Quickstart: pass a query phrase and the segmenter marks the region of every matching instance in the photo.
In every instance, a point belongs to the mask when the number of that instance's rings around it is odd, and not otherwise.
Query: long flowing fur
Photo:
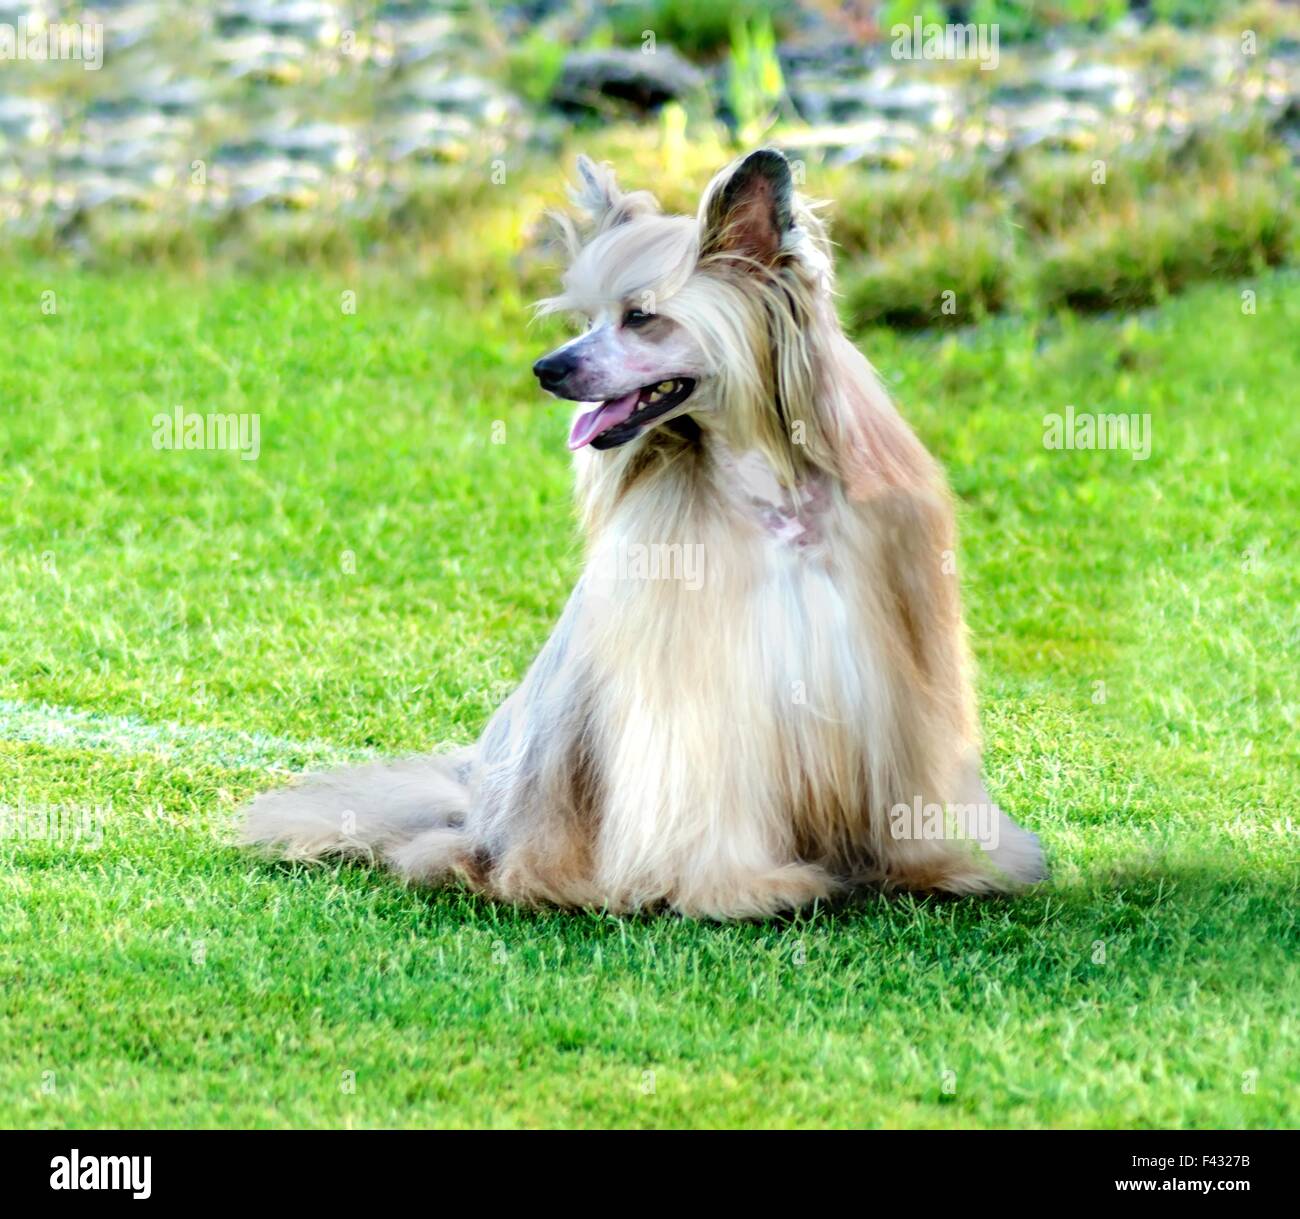
[[[705,194],[696,219],[661,216],[650,197],[621,195],[607,170],[583,163],[564,292],[542,309],[585,309],[651,292],[657,311],[707,367],[689,413],[615,450],[576,454],[577,491],[587,535],[586,568],[560,621],[521,686],[493,717],[476,747],[460,756],[354,770],[260,797],[250,809],[245,838],[297,858],[360,855],[430,885],[452,878],[500,899],[628,910],[665,904],[691,916],[758,917],[864,884],[970,893],[1010,889],[1044,875],[1037,841],[992,804],[982,784],[970,669],[952,561],[955,545],[952,504],[937,465],[897,413],[867,360],[844,337],[834,313],[830,245],[817,213],[792,192],[780,154],[763,151],[723,171]],[[896,810],[922,804],[989,808],[997,833],[991,850],[951,836],[896,836]],[[702,558],[703,579],[627,578],[626,554],[638,547]]]

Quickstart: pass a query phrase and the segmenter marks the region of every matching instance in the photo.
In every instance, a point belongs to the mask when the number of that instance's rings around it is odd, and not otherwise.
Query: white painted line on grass
[[[132,717],[99,713],[41,703],[0,700],[0,739],[59,747],[110,751],[128,755],[143,755],[228,767],[299,771],[368,760],[376,756],[374,750],[341,748],[319,741],[302,741],[231,729],[173,724],[153,724]]]

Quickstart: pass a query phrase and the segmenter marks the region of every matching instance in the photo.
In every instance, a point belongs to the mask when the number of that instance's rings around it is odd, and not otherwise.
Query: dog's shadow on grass
[[[1047,938],[1087,936],[1090,942],[1117,936],[1142,938],[1154,953],[1194,932],[1204,948],[1217,942],[1238,947],[1244,924],[1256,939],[1275,923],[1280,944],[1295,897],[1295,886],[1226,861],[1168,864],[1156,862],[1054,878],[1016,895],[966,897],[860,889],[796,912],[728,922],[687,919],[665,908],[627,913],[509,905],[455,886],[433,889],[405,886],[383,870],[358,863],[306,864],[267,860],[267,872],[307,879],[326,876],[351,888],[373,886],[388,898],[377,908],[440,932],[453,925],[552,933],[561,928],[570,939],[603,934],[611,927],[704,937],[851,933],[872,938],[925,936],[931,940],[977,936],[986,949],[1005,939],[1010,950],[1027,934]]]
[[[1202,989],[1230,990],[1265,1010],[1283,994],[1294,951],[1293,902],[1277,874],[1252,874],[1230,860],[1173,865],[1145,864],[1072,874],[1013,897],[962,898],[866,892],[782,917],[726,923],[694,920],[664,912],[615,913],[509,906],[459,888],[409,889],[387,873],[358,864],[307,865],[266,862],[269,882],[292,879],[304,903],[321,907],[311,931],[315,952],[329,943],[332,904],[340,884],[353,896],[369,892],[367,937],[407,944],[414,939],[480,963],[484,979],[505,965],[537,982],[552,974],[586,986],[601,978],[633,977],[650,1002],[671,1003],[683,977],[747,978],[766,1002],[794,1001],[814,1006],[857,989],[868,1006],[883,995],[898,994],[961,1006],[1030,1004],[1035,1011],[1092,1010],[1098,1005],[1141,1004],[1157,994],[1191,1005]]]

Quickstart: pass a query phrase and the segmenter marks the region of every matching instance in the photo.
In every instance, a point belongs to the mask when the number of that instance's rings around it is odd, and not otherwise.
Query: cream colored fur
[[[578,221],[564,223],[571,259],[563,294],[542,307],[583,312],[592,326],[569,346],[580,365],[574,376],[599,400],[663,377],[690,376],[698,386],[679,410],[620,447],[576,454],[577,496],[587,534],[586,568],[557,627],[522,684],[466,755],[330,775],[260,797],[249,809],[245,839],[299,858],[345,853],[379,860],[410,880],[433,885],[454,878],[498,899],[627,910],[665,905],[688,915],[721,918],[763,916],[865,885],[970,893],[1006,890],[1044,877],[1038,841],[992,804],[981,782],[973,696],[952,558],[955,542],[951,501],[938,468],[891,404],[869,364],[842,334],[834,313],[829,242],[814,212],[791,193],[780,154],[764,150],[718,174],[694,219],[662,216],[649,195],[622,195],[608,172],[583,162]],[[960,805],[989,809],[995,836],[981,845],[954,834],[897,836],[899,807]],[[635,332],[618,321],[624,309],[653,301],[654,323]],[[650,552],[667,563],[649,575],[633,561]],[[694,578],[683,577],[682,557],[696,560]]]

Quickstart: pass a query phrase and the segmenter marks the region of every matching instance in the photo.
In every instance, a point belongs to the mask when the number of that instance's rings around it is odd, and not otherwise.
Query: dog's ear
[[[700,206],[701,256],[730,253],[771,265],[779,252],[785,235],[793,226],[794,192],[790,167],[784,155],[776,149],[764,148],[751,153],[716,176],[706,191]]]
[[[587,218],[594,236],[625,222],[637,215],[659,212],[659,205],[652,195],[645,191],[624,193],[617,186],[612,169],[606,164],[597,165],[584,155],[577,157],[578,182],[569,190],[570,201]]]

